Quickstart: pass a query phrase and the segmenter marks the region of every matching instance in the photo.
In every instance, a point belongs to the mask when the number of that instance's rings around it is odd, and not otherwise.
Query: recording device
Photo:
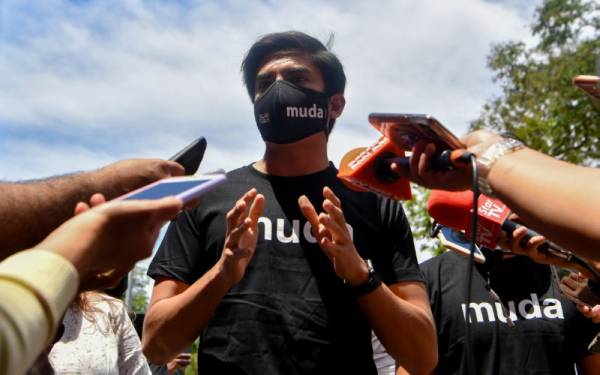
[[[573,80],[573,84],[575,85],[590,95],[596,98],[600,98],[600,77],[596,76],[584,75],[578,75]]]
[[[204,153],[207,145],[206,139],[203,137],[199,137],[190,144],[169,159],[178,163],[184,167],[185,171],[185,175],[191,175],[195,174],[203,158]]]
[[[428,214],[439,223],[459,231],[464,231],[469,239],[472,235],[470,229],[473,195],[472,191],[454,192],[439,190],[432,190],[428,202]],[[477,208],[477,215],[479,223],[474,237],[476,244],[492,249],[496,249],[499,239],[500,231],[504,231],[509,238],[520,225],[508,219],[511,210],[501,201],[482,194],[478,197]],[[546,241],[537,247],[540,252],[550,254],[565,261],[584,268],[600,282],[600,274],[590,265],[585,260],[549,241]],[[540,235],[529,228],[519,244],[524,247],[531,238]]]
[[[469,256],[470,254],[471,243],[466,237],[464,232],[455,230],[449,227],[434,222],[432,229],[432,234],[439,239],[441,243],[445,248],[453,251],[465,256]],[[485,263],[486,259],[479,247],[475,245],[474,250],[474,260],[479,263]]]
[[[181,199],[185,204],[199,197],[200,195],[225,181],[225,174],[219,173],[217,174],[212,174],[193,176],[188,176],[168,178],[157,181],[114,199],[123,200],[132,200],[136,199],[145,200],[149,200],[160,199],[166,197],[174,196]]]
[[[600,305],[600,284],[591,281],[575,272],[572,272],[562,278],[559,285],[561,292],[569,299],[574,302],[591,308],[596,305]]]
[[[418,141],[424,141],[427,143],[432,143],[436,146],[437,154],[433,156],[432,167],[436,169],[449,169],[466,167],[470,161],[471,153],[464,150],[466,147],[455,135],[446,128],[436,119],[430,115],[422,114],[380,113],[371,113],[369,116],[369,122],[387,138],[391,140],[396,146],[405,151],[411,151]],[[399,160],[393,161],[399,164],[408,164],[408,157],[403,160]]]
[[[467,236],[471,237],[470,228],[473,194],[470,190],[459,192],[451,192],[440,190],[432,190],[428,202],[428,213],[439,223],[457,230],[465,230]],[[475,237],[475,241],[482,246],[493,249],[497,246],[501,230],[506,232],[509,237],[520,225],[508,219],[511,211],[501,200],[480,194],[477,205],[478,209],[477,213],[479,223]],[[538,236],[536,232],[529,230],[520,243],[524,245],[534,236]],[[550,243],[546,242],[539,246],[538,250],[543,252],[548,250]],[[555,248],[559,249],[557,245],[552,244]]]
[[[391,170],[390,166],[393,161],[405,155],[404,151],[398,147],[387,138],[381,137],[374,145],[364,148],[357,148],[352,150],[345,154],[340,163],[339,171],[337,177],[341,179],[350,189],[361,191],[370,191],[388,198],[398,200],[410,200],[412,196],[409,181],[401,178]]]

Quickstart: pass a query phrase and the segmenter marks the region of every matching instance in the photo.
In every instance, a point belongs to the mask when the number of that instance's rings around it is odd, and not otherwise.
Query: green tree
[[[430,191],[417,185],[413,184],[412,187],[413,199],[404,203],[404,208],[410,223],[412,231],[418,250],[423,251],[428,251],[434,256],[438,255],[444,252],[444,248],[437,239],[429,237],[432,225],[431,220],[427,212],[427,199],[428,201]]]
[[[494,45],[488,58],[488,66],[494,73],[494,80],[500,84],[501,95],[488,101],[484,106],[481,116],[470,125],[472,129],[491,128],[497,131],[512,133],[531,147],[554,157],[571,162],[589,165],[597,165],[600,158],[599,138],[600,134],[600,105],[571,84],[573,77],[583,74],[596,74],[596,65],[600,51],[600,4],[590,0],[546,0],[536,10],[532,33],[536,42],[531,47],[520,41],[511,41]]]
[[[140,313],[144,313],[148,307],[149,298],[146,287],[148,284],[148,279],[145,273],[146,269],[140,265],[136,265],[132,271],[132,278],[130,279],[132,283],[132,293],[131,304],[130,308],[133,312]]]
[[[480,117],[471,123],[471,129],[487,128],[514,134],[531,147],[549,155],[574,163],[597,166],[600,158],[600,101],[591,98],[571,84],[573,77],[584,74],[600,74],[600,4],[593,0],[546,0],[536,9],[531,29],[535,42],[531,47],[521,41],[509,41],[492,46],[487,65],[494,74],[494,81],[500,85],[501,94],[485,103]],[[417,187],[414,200],[405,204],[416,242],[421,244],[421,248],[437,255],[440,251],[439,243],[431,241],[428,236],[430,224],[425,204],[428,194],[426,190]]]

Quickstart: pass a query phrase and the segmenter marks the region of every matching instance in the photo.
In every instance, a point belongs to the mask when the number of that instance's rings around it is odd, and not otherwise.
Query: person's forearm
[[[600,170],[582,167],[563,162],[529,149],[524,149],[500,158],[491,169],[488,179],[496,195],[506,203],[528,226],[544,235],[550,240],[567,249],[589,258],[600,259],[600,254],[597,249],[600,242]]]
[[[38,355],[47,347],[55,333],[59,321],[65,310],[77,291],[78,285],[78,276],[76,268],[61,256],[48,251],[36,250],[29,250],[16,255],[0,263],[0,333],[0,375],[24,373],[32,364]]]
[[[15,252],[30,247],[39,242],[61,223],[73,216],[74,209],[77,202],[89,200],[90,196],[97,192],[102,192],[109,199],[121,192],[122,188],[116,181],[110,181],[100,170],[95,172],[87,172],[50,178],[45,180],[17,183],[8,183],[0,184],[0,192],[2,196],[0,203],[0,237],[4,240],[0,241],[0,261]]]
[[[433,320],[429,312],[397,296],[383,283],[381,286],[371,293],[357,299],[371,326],[389,354],[402,366],[412,374],[429,374],[437,364],[437,339]]]
[[[197,281],[181,293],[175,296],[161,300],[152,305],[148,311],[144,325],[144,332],[142,342],[143,352],[151,363],[162,365],[181,352],[192,343],[208,323],[218,305],[232,285],[218,271],[217,267],[213,267]]]

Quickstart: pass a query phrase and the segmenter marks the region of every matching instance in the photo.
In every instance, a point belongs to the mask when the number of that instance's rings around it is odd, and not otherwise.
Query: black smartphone
[[[195,174],[198,169],[201,162],[206,149],[207,143],[205,137],[199,137],[190,144],[169,159],[169,160],[174,161],[180,164],[184,167],[185,171],[185,175],[191,175]]]
[[[419,141],[424,141],[435,144],[438,151],[447,150],[452,150],[464,148],[466,147],[455,135],[446,128],[436,119],[430,115],[422,114],[386,113],[371,113],[369,116],[369,122],[386,137],[399,147],[406,151],[411,151],[415,144]]]

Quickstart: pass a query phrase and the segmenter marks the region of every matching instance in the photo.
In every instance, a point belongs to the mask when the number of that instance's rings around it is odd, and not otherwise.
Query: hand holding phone
[[[600,285],[591,281],[575,272],[572,272],[561,279],[559,287],[562,293],[569,299],[574,302],[591,308],[596,305],[600,305]]]
[[[417,142],[422,141],[435,144],[438,151],[461,149],[466,147],[457,137],[432,116],[423,114],[382,113],[371,113],[369,116],[369,122],[385,136],[405,151],[411,151]]]
[[[452,229],[441,225],[442,224],[434,223],[434,231],[437,231],[437,237],[445,248],[456,252],[467,257],[470,256],[471,242],[466,237],[464,233]],[[477,245],[474,245],[474,260],[479,263],[485,263],[486,259],[481,250]]]

